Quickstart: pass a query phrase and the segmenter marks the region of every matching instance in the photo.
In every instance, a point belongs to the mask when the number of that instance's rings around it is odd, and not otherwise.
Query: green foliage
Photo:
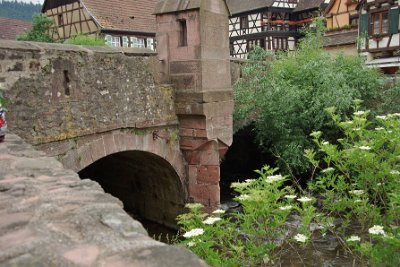
[[[262,49],[255,50],[257,60],[248,62],[243,69],[243,77],[234,85],[236,106],[234,116],[236,127],[240,127],[254,121],[258,140],[261,147],[277,156],[279,167],[287,170],[288,165],[295,173],[302,173],[308,170],[309,166],[303,154],[304,149],[312,147],[314,142],[308,137],[311,132],[323,129],[327,131],[328,139],[336,139],[340,132],[332,123],[328,115],[322,111],[327,107],[335,106],[338,114],[344,116],[351,113],[352,100],[358,98],[371,100],[365,102],[368,106],[376,98],[377,90],[383,83],[383,77],[378,71],[366,67],[362,59],[358,57],[340,55],[334,58],[322,50],[322,31],[319,22],[309,30],[296,51],[278,54],[276,61],[269,59],[273,58],[268,54],[264,54],[269,60],[262,60]],[[249,58],[254,58],[251,53]]]
[[[17,40],[24,41],[50,42],[48,43],[55,42],[52,38],[49,33],[54,25],[54,21],[43,14],[36,14],[33,16],[32,29],[18,36],[17,35]]]
[[[28,3],[13,1],[4,1],[0,0],[0,17],[4,17],[13,19],[17,19],[27,21],[31,22],[33,14],[42,12],[41,11],[41,4]]]
[[[265,166],[258,173],[260,178],[248,180],[243,183],[233,183],[232,186],[240,195],[235,199],[241,203],[243,211],[223,216],[224,211],[218,210],[211,215],[201,212],[202,204],[187,204],[191,212],[178,216],[178,222],[182,227],[184,239],[180,243],[185,245],[212,266],[257,266],[261,264],[271,264],[276,256],[278,246],[283,242],[294,242],[305,245],[310,238],[309,225],[315,216],[315,210],[312,204],[314,199],[305,197],[295,200],[294,189],[283,185],[287,178],[275,173],[276,169]],[[285,223],[292,211],[298,212],[302,217],[302,223],[297,232],[286,236],[287,230]]]
[[[0,89],[0,108],[3,107],[3,109],[6,105],[6,102],[4,96],[3,97],[3,93]]]
[[[224,215],[219,209],[210,215],[202,212],[202,204],[187,204],[190,212],[177,217],[184,233],[180,242],[213,266],[262,266],[278,264],[277,260],[279,248],[286,243],[299,251],[300,246],[307,246],[314,236],[321,236],[310,231],[319,231],[322,236],[329,232],[331,236],[335,236],[345,249],[355,257],[366,257],[369,266],[400,266],[400,189],[398,185],[400,178],[400,112],[384,116],[377,116],[375,121],[368,120],[369,112],[358,110],[362,101],[355,100],[355,111],[349,120],[343,120],[334,107],[326,109],[335,123],[343,132],[344,138],[338,140],[339,144],[334,144],[322,138],[325,134],[318,132],[310,133],[317,147],[315,150],[307,150],[305,154],[313,166],[314,170],[307,190],[298,189],[303,192],[303,197],[297,197],[295,188],[283,185],[288,178],[274,173],[278,170],[266,166],[257,172],[260,178],[239,183],[233,183],[232,187],[240,194],[236,199],[242,206],[242,212]],[[302,219],[297,228],[288,228],[287,222],[291,220],[291,215],[297,215]],[[311,223],[316,223],[320,230],[311,230]]]
[[[70,44],[78,45],[95,46],[105,46],[106,44],[104,39],[99,38],[91,36],[80,34],[78,35],[76,35],[65,41],[65,43]]]
[[[376,121],[368,121],[369,111],[359,111],[358,102],[351,120],[342,121],[337,113],[331,112],[334,122],[344,131],[344,138],[340,139],[338,144],[333,144],[321,138],[321,134],[313,134],[319,152],[312,153],[308,151],[307,155],[316,170],[324,166],[315,181],[310,183],[309,188],[319,195],[322,201],[321,209],[327,214],[341,219],[343,223],[336,229],[332,229],[342,236],[344,240],[348,240],[349,245],[368,257],[372,266],[400,266],[400,244],[399,240],[400,234],[399,228],[400,218],[400,189],[398,185],[400,176],[400,113],[383,116],[376,116]],[[350,223],[360,226],[359,241],[352,241],[345,237],[348,233],[348,227]],[[316,159],[317,153],[322,160]]]

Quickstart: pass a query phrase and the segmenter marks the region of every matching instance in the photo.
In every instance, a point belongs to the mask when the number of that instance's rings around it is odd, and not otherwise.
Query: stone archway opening
[[[176,216],[183,212],[185,195],[183,185],[178,175],[170,163],[161,157],[152,153],[141,151],[126,151],[113,154],[100,159],[78,172],[81,179],[90,179],[99,183],[106,192],[118,198],[123,202],[125,211],[131,214],[145,226],[151,235],[158,235],[157,229],[153,231],[153,225],[148,222],[155,222],[176,230]]]
[[[230,186],[232,182],[242,182],[248,179],[256,178],[259,176],[253,171],[259,169],[266,164],[273,164],[273,157],[261,149],[257,143],[256,139],[256,135],[254,131],[254,125],[249,125],[237,131],[233,136],[233,142],[224,157],[221,163],[220,185],[221,189],[221,203],[229,202],[234,197],[234,192]]]

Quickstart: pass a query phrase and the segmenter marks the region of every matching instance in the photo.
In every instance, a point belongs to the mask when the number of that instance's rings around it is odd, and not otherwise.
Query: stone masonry
[[[184,248],[165,245],[148,237],[146,232],[142,225],[125,213],[119,200],[104,192],[98,184],[90,180],[81,180],[76,173],[71,170],[66,169],[55,159],[35,150],[14,134],[7,134],[4,142],[0,144],[0,266],[111,266],[116,267],[135,266],[154,267],[169,266],[173,267],[202,266],[207,266],[190,252]]]

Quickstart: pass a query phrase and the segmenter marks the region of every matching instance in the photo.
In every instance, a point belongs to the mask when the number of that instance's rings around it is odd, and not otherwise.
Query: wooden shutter
[[[369,14],[367,13],[363,14],[361,14],[360,19],[360,23],[359,21],[360,27],[360,34],[366,34],[364,33],[368,34],[369,30],[368,32],[369,26]]]
[[[391,34],[395,34],[399,32],[399,8],[394,8],[389,10],[389,33]]]

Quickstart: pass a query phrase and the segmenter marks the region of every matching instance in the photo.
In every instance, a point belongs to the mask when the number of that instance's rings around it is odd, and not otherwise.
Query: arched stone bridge
[[[199,115],[177,115],[177,109],[182,108],[182,99],[178,104],[173,86],[161,84],[159,77],[158,58],[151,51],[102,48],[91,48],[67,45],[6,41],[0,41],[0,89],[4,90],[9,103],[8,123],[10,131],[49,155],[57,157],[64,166],[78,172],[81,178],[89,178],[96,181],[108,192],[122,200],[127,211],[135,212],[149,219],[173,226],[176,215],[180,213],[185,203],[192,201],[201,202],[212,209],[219,205],[219,160],[230,144],[224,144],[217,138],[220,125],[231,132],[233,102],[231,92],[218,95],[221,101],[201,99],[201,103],[211,102],[208,113],[223,114],[219,116]],[[207,138],[207,132],[211,126],[216,135],[214,139]],[[224,110],[212,110],[216,106]]]

